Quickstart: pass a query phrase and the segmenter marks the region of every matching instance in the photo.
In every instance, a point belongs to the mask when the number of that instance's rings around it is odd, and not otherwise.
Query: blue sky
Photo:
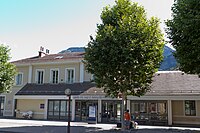
[[[50,50],[50,53],[56,53],[60,51],[69,47],[76,46],[86,46],[89,40],[90,35],[95,35],[96,25],[101,22],[100,19],[100,15],[103,8],[108,5],[113,5],[115,0],[0,0],[0,43],[7,45],[11,48],[11,52],[12,60],[16,60],[29,57],[34,56],[38,54],[39,47],[42,46]],[[137,2],[145,8],[148,16],[155,16],[160,18],[161,22],[171,17],[171,7],[173,3],[173,0],[131,0]],[[164,25],[162,22],[161,26],[163,30]]]

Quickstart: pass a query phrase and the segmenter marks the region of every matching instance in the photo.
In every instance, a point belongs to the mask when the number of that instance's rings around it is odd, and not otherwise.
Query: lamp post
[[[70,89],[66,89],[65,92],[65,94],[69,97],[68,102],[68,124],[67,133],[70,133],[70,108],[71,94],[71,90]]]

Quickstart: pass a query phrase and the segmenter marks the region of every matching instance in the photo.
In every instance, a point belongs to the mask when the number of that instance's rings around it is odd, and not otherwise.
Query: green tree
[[[11,87],[13,86],[14,81],[14,77],[16,73],[16,67],[12,64],[9,62],[8,62],[10,58],[9,53],[10,55],[10,50],[7,46],[1,45],[0,46],[0,93],[7,92],[9,92]]]
[[[104,87],[106,93],[111,96],[117,97],[120,92],[125,92],[129,94],[139,96],[144,95],[152,81],[153,74],[157,71],[161,61],[162,61],[162,55],[163,51],[164,41],[163,35],[159,27],[159,20],[153,17],[149,19],[147,19],[145,11],[143,7],[138,5],[137,3],[133,3],[128,0],[118,0],[113,7],[105,7],[102,12],[101,16],[102,24],[97,25],[97,34],[95,39],[92,37],[86,49],[85,60],[86,65],[86,69],[91,73],[95,75],[95,81],[98,87]]]
[[[175,0],[175,2],[172,7],[172,19],[167,21],[166,23],[167,27],[166,31],[170,40],[170,42],[176,50],[175,52],[175,56],[179,64],[179,69],[187,73],[194,74],[198,74],[200,75],[200,28],[200,1],[198,0]]]
[[[149,88],[152,81],[153,74],[157,71],[161,61],[162,61],[162,55],[163,51],[164,41],[163,35],[159,27],[159,20],[154,17],[147,19],[146,13],[143,7],[138,5],[137,3],[133,3],[129,0],[116,0],[115,2],[116,4],[112,7],[107,6],[102,10],[101,16],[102,24],[97,24],[97,33],[95,39],[91,36],[90,39],[91,39],[86,49],[86,53],[84,58],[86,66],[86,70],[91,73],[95,76],[94,80],[98,88],[99,87],[103,87],[105,92],[112,97],[117,97],[120,92],[122,95],[122,103],[124,103],[123,99],[128,95],[140,96],[145,94]],[[122,104],[122,114],[124,112],[123,108],[124,104]],[[122,119],[123,121],[123,114]]]
[[[105,92],[112,97],[117,97],[121,92],[122,96],[122,109],[121,111],[124,115],[124,102],[127,95],[131,95],[138,96],[144,95],[147,91],[152,81],[153,74],[157,71],[161,61],[162,57],[164,42],[163,35],[159,27],[159,20],[154,17],[147,19],[146,13],[143,7],[138,5],[137,3],[133,3],[129,0],[116,0],[115,2],[116,4],[112,7],[105,7],[102,12],[101,15],[102,24],[97,25],[97,33],[95,39],[92,37],[86,49],[85,59],[86,69],[95,76],[94,80],[96,83],[97,87],[103,87]],[[123,116],[122,114],[122,128],[123,126]]]

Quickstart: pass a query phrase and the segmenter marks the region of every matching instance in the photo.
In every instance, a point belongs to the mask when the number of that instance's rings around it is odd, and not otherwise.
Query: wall
[[[17,70],[17,72],[23,73],[23,85],[22,83],[21,87],[25,85],[28,81],[28,77],[29,67],[27,66],[21,66],[19,67],[18,65]],[[19,87],[21,86],[16,86],[15,84],[15,87]]]
[[[45,104],[45,100],[37,99],[18,99],[17,102],[17,110],[19,110],[19,113],[16,114],[17,119],[18,118],[22,118],[22,113],[25,112],[29,111],[33,111],[33,119],[44,119],[45,113],[45,109],[44,109],[40,109],[40,104]],[[47,105],[45,105],[45,107],[46,109]]]
[[[66,68],[75,68],[75,82],[79,82],[80,72],[80,68],[79,63],[72,63],[68,64],[59,64],[45,65],[41,65],[33,66],[33,70],[32,83],[35,83],[36,70],[39,69],[43,69],[45,70],[44,75],[44,83],[50,83],[50,70],[53,69],[57,69],[58,67],[59,71],[59,83],[65,83],[65,72]]]
[[[186,125],[195,124],[193,125],[197,124],[200,124],[200,101],[196,101],[196,116],[185,116],[185,110],[184,101],[182,100],[178,100],[180,101],[172,101],[172,123],[175,124],[188,124]]]
[[[92,77],[92,76],[89,72],[88,74],[85,70],[84,75],[84,81],[91,81]]]
[[[5,93],[1,94],[5,96],[5,103],[4,116],[13,116],[14,114],[14,97],[15,93],[21,89],[26,83],[27,85],[28,79],[28,70],[29,70],[28,66],[19,66],[21,67],[17,67],[17,73],[23,73],[23,78],[22,85],[15,85],[15,84],[14,82],[14,86],[11,88],[10,93]]]

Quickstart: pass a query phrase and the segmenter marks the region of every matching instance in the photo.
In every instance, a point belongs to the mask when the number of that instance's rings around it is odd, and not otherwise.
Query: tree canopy
[[[149,88],[150,83],[152,82],[152,78],[153,74],[157,71],[161,61],[162,61],[162,56],[164,43],[164,39],[159,26],[160,23],[158,18],[152,17],[149,20],[147,17],[144,8],[136,3],[134,3],[129,0],[116,0],[115,3],[116,3],[113,7],[108,6],[103,9],[101,16],[102,23],[97,25],[97,33],[95,39],[90,35],[90,40],[86,49],[85,59],[86,69],[95,76],[94,80],[98,87],[103,87],[105,92],[110,96],[117,97],[119,93],[124,93],[132,95],[139,96],[144,95]]]
[[[180,66],[179,65],[179,69],[187,73],[194,74],[200,74],[200,23],[200,1],[198,0],[175,0],[175,2],[172,7],[172,19],[166,22],[167,28],[166,30],[171,43],[176,50],[175,52],[175,56]]]
[[[16,67],[12,64],[9,62],[8,62],[10,59],[9,53],[10,55],[10,50],[7,46],[1,45],[0,46],[0,93],[7,92],[9,92],[14,82],[14,77],[16,73]]]

